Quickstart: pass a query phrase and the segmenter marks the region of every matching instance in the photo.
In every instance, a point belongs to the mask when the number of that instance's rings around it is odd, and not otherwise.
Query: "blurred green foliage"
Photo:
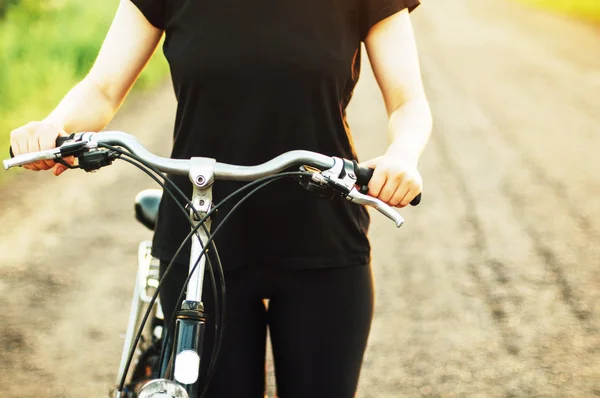
[[[593,22],[600,22],[600,0],[520,0],[524,2],[551,9],[586,20]]]
[[[3,17],[9,7],[9,6],[13,6],[13,5],[18,3],[20,1],[18,0],[0,0],[0,17]]]
[[[71,88],[87,74],[95,59],[118,5],[118,0],[0,0],[0,153],[5,154],[8,147],[8,137],[11,130],[25,123],[45,117],[58,103],[67,92]],[[137,82],[136,87],[148,87],[162,80],[168,73],[168,66],[160,50],[146,68]]]

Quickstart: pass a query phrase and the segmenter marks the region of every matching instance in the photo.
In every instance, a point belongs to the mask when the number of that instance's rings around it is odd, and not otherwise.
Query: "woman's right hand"
[[[27,153],[52,149],[56,147],[56,139],[60,136],[67,136],[65,131],[47,122],[31,122],[11,132],[10,137],[10,143],[15,156]],[[38,162],[23,166],[23,168],[36,171],[53,169],[53,173],[58,176],[67,169],[64,165],[58,164],[51,160],[38,161]]]

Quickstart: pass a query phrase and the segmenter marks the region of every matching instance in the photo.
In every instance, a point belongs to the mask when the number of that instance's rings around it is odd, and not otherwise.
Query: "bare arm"
[[[129,0],[121,0],[117,12],[94,64],[87,76],[71,90],[67,94],[52,113],[41,122],[33,122],[16,130],[11,133],[11,144],[15,153],[18,154],[53,148],[58,135],[71,132],[88,131],[98,131],[104,128],[112,119],[144,67],[156,49],[163,32],[151,25],[133,3]],[[37,163],[27,167],[34,170],[48,169],[54,166],[52,161]],[[62,172],[62,166],[56,165],[55,174]]]
[[[381,90],[389,117],[388,134],[390,145],[384,155],[366,163],[376,169],[369,186],[370,194],[394,206],[404,207],[422,191],[422,179],[417,170],[417,164],[430,136],[432,127],[432,117],[423,86],[414,34],[408,11],[404,10],[374,25],[365,41],[367,52],[377,81]]]

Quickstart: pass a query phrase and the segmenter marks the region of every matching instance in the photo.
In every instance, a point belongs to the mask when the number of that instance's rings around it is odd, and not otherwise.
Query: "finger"
[[[40,150],[45,151],[43,150],[48,150],[52,149],[56,147],[56,138],[59,134],[51,134],[54,133],[49,129],[47,129],[51,131],[44,132],[38,135],[38,143]],[[42,162],[45,163],[45,170],[49,169],[53,167],[55,163],[53,160],[46,160]]]
[[[13,152],[15,156],[22,155],[28,152],[28,147],[27,136],[21,132],[16,138],[13,145]],[[23,168],[28,170],[39,171],[39,169],[33,164],[22,165]]]
[[[37,163],[30,163],[30,164],[23,166],[25,168],[29,170],[36,171],[40,171],[40,168],[35,164]]]
[[[400,203],[400,207],[405,207],[409,205],[412,201],[420,192],[421,191],[418,186],[414,185],[416,186],[411,187],[404,196]]]
[[[13,151],[13,154],[15,157],[21,155],[22,153],[21,148],[20,150],[20,145],[18,141],[13,141],[15,142],[11,142],[11,147]],[[26,164],[27,165],[22,165],[21,167],[28,170],[32,168],[28,167],[30,166]]]
[[[18,156],[23,154],[27,152],[27,142],[26,138],[23,133],[15,136],[14,140],[11,141],[11,145],[13,146],[13,152],[15,156]]]
[[[397,176],[391,177],[391,179],[389,175],[384,186],[378,196],[379,199],[386,203],[390,203],[390,201],[393,197],[396,191],[401,183]]]
[[[20,129],[16,129],[18,130],[13,130],[10,134],[10,145],[12,149],[13,155],[16,156],[20,155],[21,153],[18,140],[18,137],[20,133]]]
[[[30,134],[28,139],[27,140],[27,152],[30,153],[35,152],[39,152],[39,145],[37,139],[31,134]],[[43,161],[39,161],[34,163],[30,164],[31,168],[31,170],[37,171],[44,170],[46,166],[44,162]]]
[[[402,184],[397,187],[397,188],[389,202],[389,206],[390,205],[394,207],[404,207],[400,204],[408,192],[409,190],[406,184]]]
[[[368,194],[373,197],[379,197],[380,193],[386,182],[387,177],[385,172],[380,169],[379,170],[376,168],[370,181],[368,185],[369,190]]]

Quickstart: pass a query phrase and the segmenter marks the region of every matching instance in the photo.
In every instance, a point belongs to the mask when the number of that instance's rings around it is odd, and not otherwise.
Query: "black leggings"
[[[373,313],[373,287],[370,265],[361,266],[304,270],[295,270],[271,267],[267,268],[239,269],[226,273],[227,301],[227,313],[226,326],[216,371],[205,398],[264,398],[266,334],[268,326],[272,343],[278,396],[282,398],[354,398]],[[187,267],[181,266],[172,270],[167,277],[165,289],[161,296],[165,319],[169,320],[177,305],[176,300],[182,284],[187,276]],[[210,317],[214,312],[212,288],[207,274],[204,285],[203,299],[208,319],[204,342],[201,374],[206,372],[214,338],[214,326]],[[262,301],[269,298],[268,310]],[[161,262],[161,275],[166,264]]]

